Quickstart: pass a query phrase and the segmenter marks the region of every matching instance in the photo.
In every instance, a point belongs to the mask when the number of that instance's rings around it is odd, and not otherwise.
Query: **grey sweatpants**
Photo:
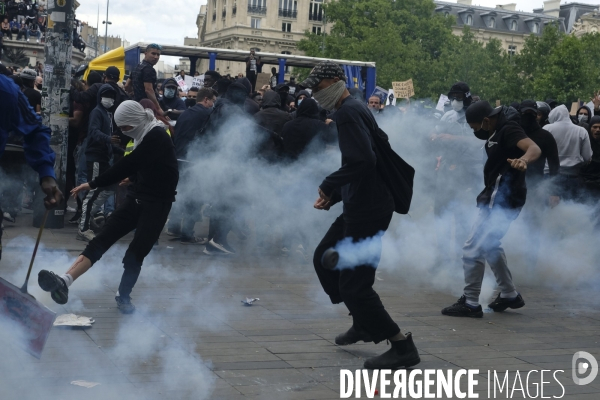
[[[501,292],[507,294],[515,291],[511,273],[508,268],[505,254],[500,242],[509,229],[511,222],[517,218],[521,209],[510,209],[481,207],[470,234],[463,248],[463,266],[466,285],[464,291],[467,301],[478,303],[485,269],[485,262],[487,261],[493,272]]]

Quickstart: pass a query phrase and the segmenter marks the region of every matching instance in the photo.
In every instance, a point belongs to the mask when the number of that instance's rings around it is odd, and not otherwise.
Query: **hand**
[[[331,198],[324,193],[319,187],[318,189],[318,193],[321,199],[325,200],[326,202],[330,202],[331,200]]]
[[[132,183],[129,178],[126,178],[120,182],[119,185],[121,187],[128,186],[132,184]]]
[[[550,208],[553,208],[557,206],[560,202],[560,197],[558,196],[550,196],[549,199],[549,204]]]
[[[527,163],[525,160],[521,159],[507,159],[507,163],[508,161],[511,165],[511,167],[520,171],[526,171],[527,169]]]
[[[594,95],[590,100],[592,101],[594,105],[594,109],[596,110],[600,109],[600,91],[599,91],[594,94]]]
[[[328,119],[325,120],[325,122],[328,126],[332,121],[333,123],[333,120],[328,118]]]
[[[71,194],[74,198],[79,192],[83,191],[87,191],[91,190],[89,183],[85,183],[81,185],[73,189],[72,188]]]
[[[41,182],[41,187],[42,191],[46,194],[44,201],[44,205],[47,210],[57,207],[64,199],[62,192],[58,189],[57,184],[54,178],[50,177],[44,177]]]
[[[111,144],[118,145],[120,145],[120,137],[117,135],[112,135],[110,141],[111,139]]]
[[[329,210],[331,206],[331,202],[325,200],[320,197],[315,201],[314,207],[315,209],[328,211]]]

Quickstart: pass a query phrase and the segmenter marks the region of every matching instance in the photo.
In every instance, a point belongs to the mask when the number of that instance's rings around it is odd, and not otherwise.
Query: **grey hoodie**
[[[565,175],[578,175],[580,168],[592,159],[592,151],[589,136],[585,128],[576,125],[571,121],[568,110],[565,105],[560,105],[551,111],[548,118],[549,124],[544,126],[544,129],[551,133],[554,137],[557,144],[560,163],[560,174]],[[547,163],[544,172],[549,174],[549,167]]]

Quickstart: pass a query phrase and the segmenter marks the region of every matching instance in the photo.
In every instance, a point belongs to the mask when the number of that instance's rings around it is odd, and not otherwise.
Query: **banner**
[[[380,98],[381,104],[385,104],[387,100],[388,96],[388,91],[378,86],[377,85],[375,89],[373,92],[370,97],[376,96]]]
[[[195,87],[199,89],[203,88],[204,86],[204,75],[200,75],[195,77],[194,76],[191,87]]]
[[[396,97],[399,98],[409,98],[415,95],[412,79],[401,82],[392,82],[393,89]]]
[[[182,90],[183,92],[187,92],[189,89],[184,80],[181,76],[179,76],[179,75],[174,78]]]
[[[387,100],[386,105],[389,105],[396,106],[396,99],[395,94],[393,89],[389,89],[388,92],[388,96]]]

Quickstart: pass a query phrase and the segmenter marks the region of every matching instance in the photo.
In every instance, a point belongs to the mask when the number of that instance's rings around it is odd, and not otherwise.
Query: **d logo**
[[[572,377],[575,384],[580,385],[586,385],[590,383],[595,379],[598,374],[598,363],[594,356],[587,352],[583,351],[578,351],[580,352],[575,353],[572,359]],[[588,376],[584,378],[579,377],[586,374],[589,369],[590,371]],[[580,359],[586,359],[584,361]]]

